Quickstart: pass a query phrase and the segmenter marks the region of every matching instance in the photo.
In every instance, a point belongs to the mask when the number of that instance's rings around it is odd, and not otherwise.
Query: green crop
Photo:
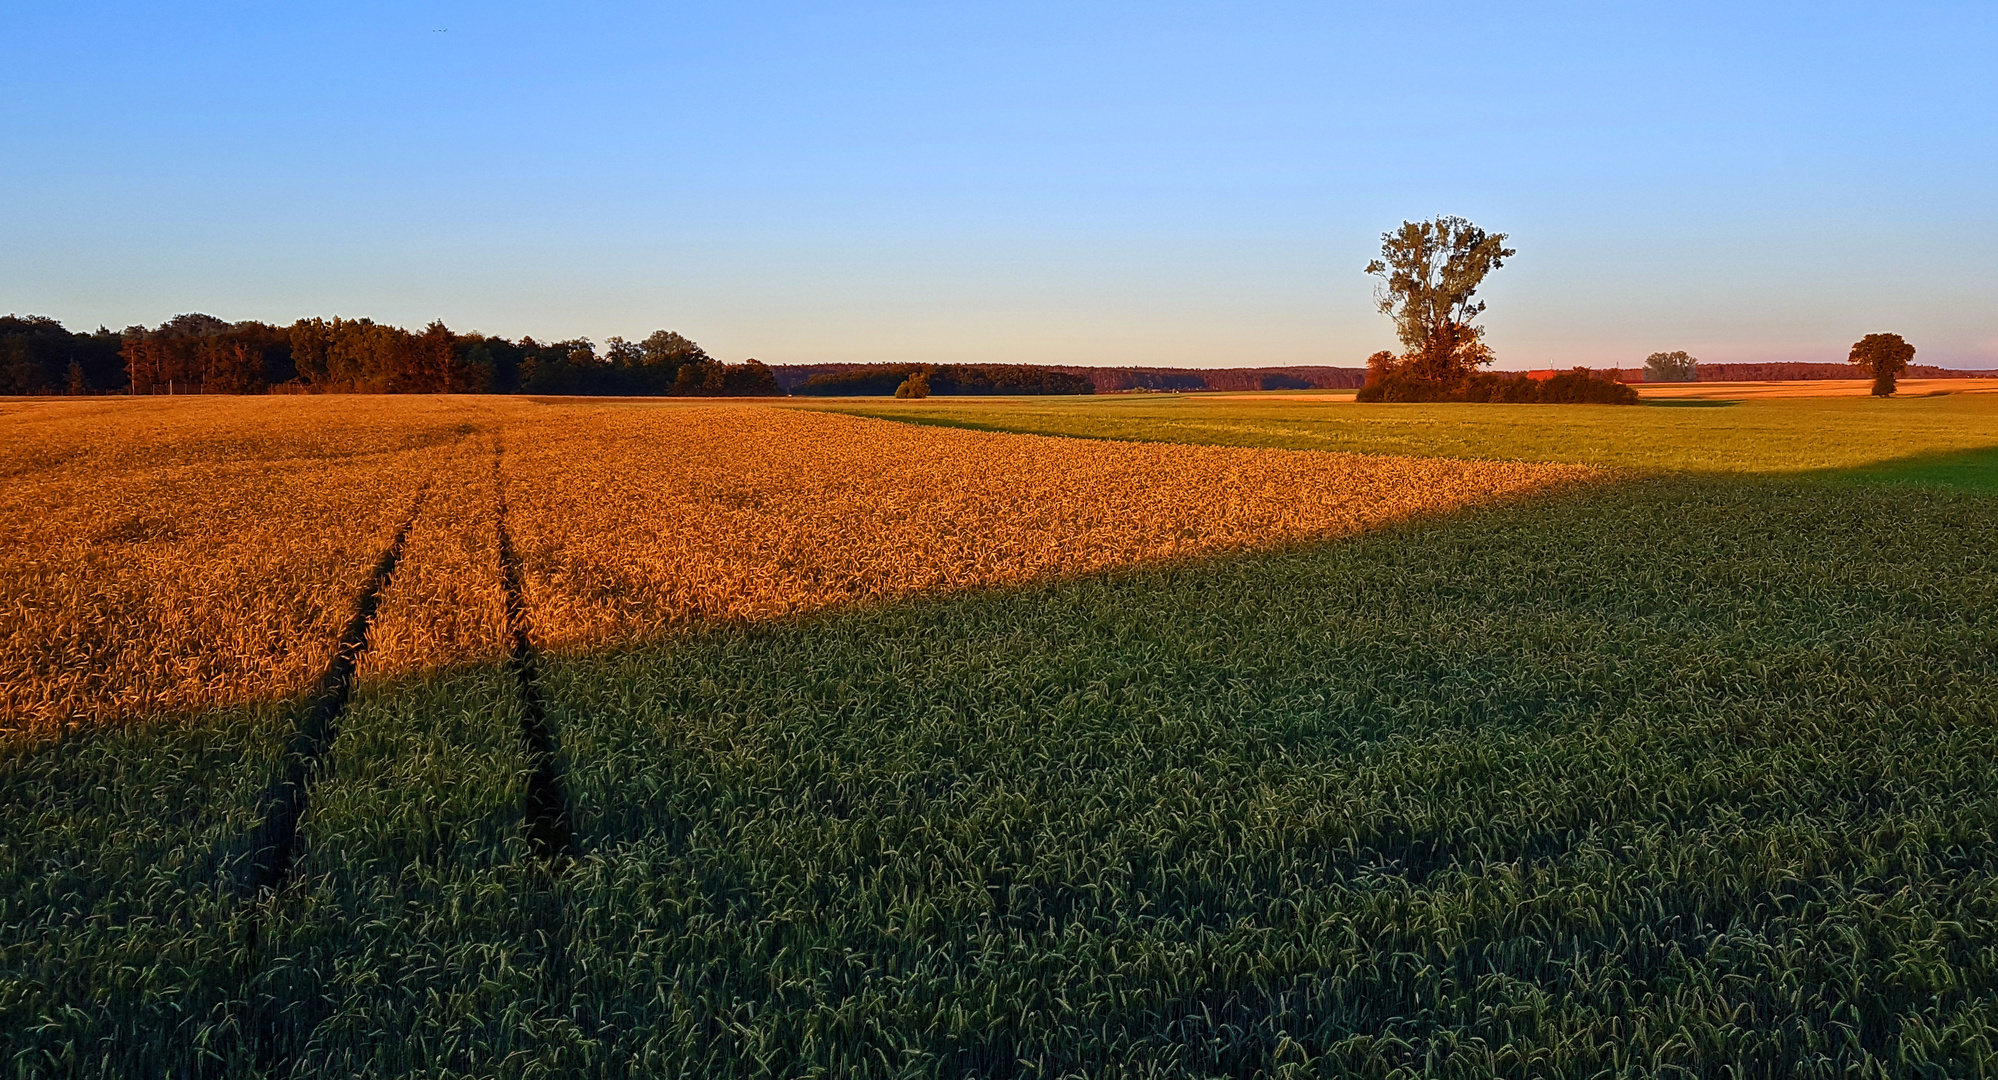
[[[354,706],[316,810],[300,884],[276,901],[230,908],[197,869],[240,825],[265,731],[252,723],[187,722],[79,739],[7,757],[4,1030],[17,1075],[181,1072],[206,1038],[216,1071],[402,1075],[1344,1075],[1973,1074],[1990,1071],[1998,1017],[1998,704],[1998,582],[1989,548],[1998,502],[1977,495],[1769,480],[1645,480],[1262,554],[702,632],[655,646],[547,659],[542,675],[574,799],[584,858],[558,879],[533,863],[519,834],[520,756],[498,667],[376,685]],[[290,1015],[262,1051],[243,1019]]]

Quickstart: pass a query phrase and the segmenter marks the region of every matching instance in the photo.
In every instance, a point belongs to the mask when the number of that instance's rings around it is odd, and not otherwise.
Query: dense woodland
[[[1365,369],[1356,367],[1291,366],[1213,369],[1164,368],[1156,367],[1068,368],[1090,377],[1098,393],[1137,390],[1170,391],[1243,391],[1359,388],[1364,382]]]
[[[203,314],[180,315],[155,328],[134,325],[121,332],[71,333],[53,319],[0,317],[0,394],[177,393],[506,393],[592,395],[771,396],[782,394],[770,369],[754,359],[738,364],[719,362],[681,334],[662,330],[637,343],[614,337],[601,349],[587,338],[546,343],[458,333],[435,321],[419,333],[365,319],[304,319],[284,327],[253,321],[231,323]]]
[[[123,390],[128,384],[120,334],[101,327],[94,333],[71,333],[57,321],[39,316],[0,316],[0,394],[83,394]]]

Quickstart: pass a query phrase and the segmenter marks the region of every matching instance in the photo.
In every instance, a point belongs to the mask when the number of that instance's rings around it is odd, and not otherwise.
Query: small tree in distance
[[[1656,352],[1647,357],[1644,368],[1646,382],[1697,382],[1697,359],[1681,350],[1670,352]]]
[[[930,393],[928,372],[918,371],[910,374],[897,388],[894,395],[897,399],[918,399],[927,398]]]
[[[1874,380],[1871,395],[1878,397],[1886,397],[1895,393],[1897,377],[1904,372],[1917,351],[1899,335],[1890,333],[1877,333],[1867,335],[1853,345],[1849,357],[1850,362]]]

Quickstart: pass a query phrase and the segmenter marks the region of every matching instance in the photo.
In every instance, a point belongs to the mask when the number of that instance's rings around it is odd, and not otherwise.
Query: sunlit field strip
[[[526,571],[536,633],[545,646],[585,648],[644,638],[700,622],[768,618],[912,594],[1004,585],[1324,537],[1601,475],[1586,468],[1055,439],[905,426],[824,413],[757,407],[588,409],[555,407],[508,425],[508,483],[518,484],[514,525]]]
[[[0,456],[13,470],[0,487],[0,730],[15,735],[292,695],[310,685],[351,609],[354,593],[420,486],[436,477],[478,411],[447,401],[178,399],[49,404],[16,408],[0,419]]]
[[[495,491],[492,479],[496,422],[483,422],[479,431],[432,453],[433,483],[412,528],[393,581],[369,630],[369,646],[356,671],[363,682],[428,670],[496,663],[505,652],[505,618],[496,542]]]
[[[1913,398],[1737,396],[1716,400],[1656,400],[1636,408],[1605,406],[1501,405],[1458,403],[1360,405],[1288,395],[1109,395],[1068,398],[982,398],[795,403],[786,407],[828,409],[924,424],[1088,438],[1493,460],[1579,463],[1631,472],[1788,473],[1854,469],[1902,459],[1998,449],[1998,393],[1953,393],[1943,397]]]

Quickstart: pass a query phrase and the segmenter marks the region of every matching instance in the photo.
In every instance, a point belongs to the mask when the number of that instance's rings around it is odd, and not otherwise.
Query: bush
[[[1633,388],[1609,377],[1598,378],[1581,366],[1539,384],[1539,401],[1544,403],[1637,404],[1640,397]]]
[[[930,393],[928,373],[919,371],[910,375],[896,388],[894,396],[899,399],[926,399]]]
[[[1416,378],[1401,372],[1390,372],[1360,391],[1355,400],[1359,402],[1430,402],[1596,404],[1637,404],[1639,397],[1634,389],[1610,377],[1598,377],[1579,367],[1543,382],[1521,376],[1486,373],[1475,374],[1452,386]]]
[[[1542,389],[1545,384],[1531,378],[1480,373],[1465,382],[1453,399],[1478,403],[1539,403],[1543,401]]]
[[[1431,402],[1452,400],[1451,393],[1453,388],[1439,383],[1417,378],[1394,370],[1359,391],[1356,400],[1363,402]]]

